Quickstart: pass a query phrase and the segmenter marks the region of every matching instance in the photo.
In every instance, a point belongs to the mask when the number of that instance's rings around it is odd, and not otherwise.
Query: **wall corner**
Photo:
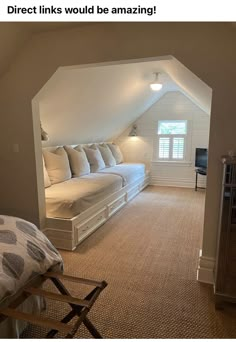
[[[202,250],[200,250],[199,255],[199,260],[197,272],[197,280],[200,282],[214,285],[214,272],[215,262],[215,258],[207,257],[202,255]]]

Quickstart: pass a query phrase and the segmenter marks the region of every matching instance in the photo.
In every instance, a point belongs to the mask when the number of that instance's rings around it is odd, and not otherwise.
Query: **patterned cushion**
[[[1,215],[0,218],[0,303],[17,292],[32,279],[40,274],[42,274],[51,269],[62,272],[63,268],[63,262],[61,256],[51,243],[41,231],[39,231],[35,225],[19,218]]]

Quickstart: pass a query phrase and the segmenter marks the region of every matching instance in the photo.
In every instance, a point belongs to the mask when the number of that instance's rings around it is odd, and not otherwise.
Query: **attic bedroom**
[[[166,56],[153,59],[118,62],[99,65],[59,68],[43,87],[33,100],[34,115],[39,115],[43,132],[47,138],[42,141],[46,200],[46,222],[43,230],[57,248],[73,250],[87,237],[149,184],[194,188],[195,179],[195,150],[201,148],[207,150],[210,118],[211,89],[172,56]],[[206,177],[200,175],[198,182],[198,188],[206,188]],[[59,176],[60,163],[54,158],[64,158],[64,165]],[[169,129],[168,125],[174,128],[169,135],[162,130]],[[162,89],[152,89],[158,86]],[[121,176],[123,182],[118,182]]]
[[[227,48],[232,51],[231,43],[235,33],[231,26],[215,24],[169,24],[146,23],[120,24],[99,24],[5,23],[11,26],[12,38],[21,31],[22,46],[12,59],[0,82],[2,106],[5,110],[3,138],[9,142],[0,155],[4,163],[0,171],[3,196],[0,200],[0,240],[3,244],[2,271],[4,278],[0,290],[1,296],[0,337],[37,338],[50,337],[101,338],[227,338],[236,336],[235,325],[236,320],[234,300],[235,282],[234,268],[226,269],[220,265],[226,252],[223,237],[218,232],[221,226],[233,231],[234,217],[233,197],[234,165],[234,134],[230,125],[219,117],[223,103],[232,114],[230,91],[226,93],[220,86],[223,75],[218,69],[221,58],[216,59],[218,64],[210,63],[204,47],[211,41],[212,49],[208,51],[209,55],[221,52],[214,44],[215,31],[219,33]],[[192,44],[185,28],[195,35],[196,52],[195,56],[189,54],[185,44]],[[154,49],[150,32],[162,33],[169,45],[158,39],[159,46]],[[16,173],[14,188],[7,186],[7,182]],[[114,37],[120,48],[111,52]],[[226,177],[226,188],[221,191],[222,177]],[[220,144],[215,139],[220,129],[222,136]],[[234,260],[234,248],[230,246],[230,257]],[[232,209],[232,222],[225,221]],[[230,84],[232,75],[228,73],[226,81]],[[227,284],[223,282],[223,274],[228,280]],[[227,135],[223,129],[227,125]]]

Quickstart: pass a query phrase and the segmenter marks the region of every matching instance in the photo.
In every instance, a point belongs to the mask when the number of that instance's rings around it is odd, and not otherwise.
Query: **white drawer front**
[[[82,223],[75,226],[76,243],[78,244],[80,242],[86,237],[92,233],[95,230],[102,224],[106,221],[106,208],[103,208],[103,209],[89,219]]]
[[[122,195],[122,196],[108,205],[108,216],[110,217],[112,215],[122,207],[126,204],[125,194]]]
[[[134,187],[127,192],[127,200],[129,201],[140,192],[139,185],[138,185]]]
[[[45,230],[44,233],[49,239],[53,238],[65,240],[71,240],[72,238],[72,233],[70,232],[58,230],[48,228],[48,229]]]
[[[140,187],[140,190],[142,190],[147,186],[149,185],[149,179],[150,178],[146,179],[141,183],[139,187]]]

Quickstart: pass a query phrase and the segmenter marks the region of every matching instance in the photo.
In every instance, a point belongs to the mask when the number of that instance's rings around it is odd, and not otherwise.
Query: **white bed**
[[[127,163],[123,162],[125,163],[118,164],[113,167],[106,168],[99,171],[99,173],[116,175],[122,177],[123,182],[123,186],[126,186],[136,182],[136,181],[142,177],[144,178],[145,176],[145,164],[137,163]]]
[[[91,173],[85,176],[70,179],[64,182],[55,184],[45,189],[46,205],[46,209],[47,217],[56,217],[66,219],[72,218],[79,214],[100,201],[119,190],[122,188],[122,177],[115,175],[102,174],[96,173]]]

